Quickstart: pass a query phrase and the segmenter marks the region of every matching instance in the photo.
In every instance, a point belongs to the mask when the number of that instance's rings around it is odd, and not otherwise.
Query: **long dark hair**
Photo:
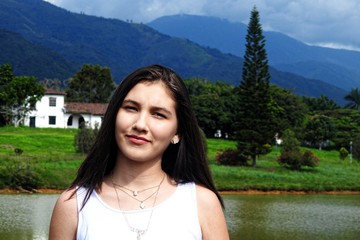
[[[152,65],[137,69],[126,77],[121,83],[115,91],[109,104],[94,144],[86,158],[79,168],[77,176],[69,188],[80,187],[87,187],[87,192],[83,207],[89,198],[92,191],[100,188],[104,178],[110,174],[115,166],[118,147],[115,138],[115,122],[118,111],[128,93],[134,86],[140,82],[151,82],[160,81],[166,85],[172,94],[176,104],[176,111],[178,122],[178,133],[181,139],[178,144],[170,144],[163,154],[162,161],[162,169],[178,183],[194,182],[207,188],[214,192],[223,206],[223,202],[221,197],[215,188],[208,165],[205,149],[204,140],[199,129],[195,115],[193,111],[187,89],[179,75],[169,68],[159,65]]]

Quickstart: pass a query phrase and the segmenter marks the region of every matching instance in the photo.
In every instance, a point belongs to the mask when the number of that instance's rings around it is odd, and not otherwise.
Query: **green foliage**
[[[32,190],[38,188],[42,185],[42,182],[39,175],[37,170],[34,165],[29,162],[25,162],[20,160],[3,159],[0,168],[0,187],[22,188],[28,190]]]
[[[356,110],[348,109],[337,109],[333,110],[322,111],[314,114],[325,115],[329,117],[334,125],[334,136],[332,137],[332,141],[333,145],[332,145],[326,149],[339,149],[342,147],[349,147],[349,142],[354,140],[355,136],[360,135],[360,111]]]
[[[314,167],[318,165],[319,161],[319,159],[309,150],[308,150],[303,153],[301,151],[300,147],[300,143],[295,136],[294,132],[290,130],[286,130],[283,136],[283,140],[282,144],[281,153],[280,157],[278,158],[278,162],[283,166],[287,167],[293,170],[300,170],[303,166]]]
[[[83,125],[79,130],[75,136],[74,141],[75,146],[78,153],[82,153],[86,154],[88,153],[95,142],[96,136],[98,132],[98,128],[96,125],[94,129],[93,129],[87,126]]]
[[[352,155],[356,160],[360,161],[360,135],[356,135],[358,136],[354,137],[354,141],[352,143]]]
[[[108,67],[103,67],[96,65],[84,64],[79,72],[74,75],[69,82],[66,91],[66,101],[71,102],[76,102],[99,103],[104,103],[108,102],[113,90],[115,89],[115,84],[112,78],[110,70]]]
[[[330,110],[338,109],[341,107],[333,100],[328,98],[327,96],[322,95],[318,98],[312,97],[304,97],[302,98],[304,103],[306,104],[311,112],[315,111],[319,111]]]
[[[232,166],[246,166],[248,165],[249,157],[244,155],[236,149],[228,148],[230,149],[221,150],[217,152],[216,157],[216,162],[221,165]]]
[[[345,108],[356,109],[356,110],[360,110],[360,90],[357,88],[352,88],[350,93],[349,93],[343,98],[348,101],[350,102],[346,104]]]
[[[234,131],[233,122],[236,103],[236,96],[233,92],[234,86],[221,82],[212,83],[206,80],[194,78],[184,81],[189,92],[192,104],[200,127],[205,133],[207,137],[213,137],[216,130],[219,129],[224,133],[231,133]]]
[[[346,159],[348,157],[349,153],[347,149],[343,147],[339,150],[339,158],[342,160]]]
[[[311,146],[318,146],[320,150],[321,149],[325,143],[331,140],[335,135],[335,126],[331,118],[325,115],[312,115],[308,120],[305,127],[305,131],[304,140]]]
[[[250,156],[253,162],[252,165],[256,167],[256,158],[261,153],[263,145],[272,143],[275,132],[275,120],[273,110],[271,106],[271,97],[269,87],[269,82],[270,76],[266,50],[265,49],[265,39],[263,35],[259,17],[259,13],[255,7],[252,9],[246,37],[246,52],[245,50],[242,78],[238,91],[239,100],[238,105],[235,127],[237,128],[236,139],[238,142],[238,150],[244,154]]]
[[[298,170],[301,168],[302,164],[302,154],[300,150],[298,148],[297,150],[287,151],[282,151],[280,156],[278,160],[281,165],[289,168],[294,170]]]
[[[276,120],[276,126],[274,130],[281,135],[284,130],[289,128],[294,130],[301,129],[303,126],[305,117],[308,111],[307,107],[303,102],[300,97],[294,94],[289,90],[283,89],[274,85],[270,85],[270,92],[272,100],[271,105],[272,111],[274,112],[274,116]]]
[[[9,124],[11,119],[17,127],[21,121],[22,121],[28,112],[35,109],[36,102],[41,99],[44,94],[44,88],[38,83],[36,78],[32,77],[24,76],[15,76],[12,71],[11,65],[6,64],[4,65],[0,65],[0,114],[4,116],[3,119],[6,120],[5,124]]]
[[[281,153],[285,153],[291,151],[296,151],[300,150],[300,143],[298,139],[296,138],[295,134],[292,130],[288,129],[284,131],[284,133],[282,139],[283,140],[281,146]]]
[[[320,160],[317,156],[315,156],[313,152],[309,150],[307,150],[303,153],[302,160],[302,166],[315,167],[319,164]]]
[[[269,144],[264,144],[260,150],[259,154],[261,155],[265,155],[271,152],[272,150],[272,146]]]

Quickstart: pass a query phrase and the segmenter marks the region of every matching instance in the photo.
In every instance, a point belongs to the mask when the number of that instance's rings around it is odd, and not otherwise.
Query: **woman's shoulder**
[[[228,240],[229,238],[227,230],[226,222],[223,210],[220,202],[216,194],[212,191],[204,186],[196,185],[197,200],[198,208],[199,219],[202,231],[203,237],[205,239]],[[211,211],[208,210],[211,209]]]
[[[51,220],[50,227],[49,239],[73,239],[76,233],[77,221],[77,208],[76,193],[76,189],[69,189],[61,193],[55,205],[52,216]]]
[[[218,198],[216,194],[214,192],[207,188],[198,184],[196,184],[196,190],[197,200],[199,205],[202,206],[206,207],[219,206],[220,203]]]
[[[72,212],[77,212],[77,202],[76,193],[77,189],[73,188],[74,189],[68,189],[62,192],[58,198],[56,204],[55,203],[55,208],[62,211],[67,212],[71,211]]]

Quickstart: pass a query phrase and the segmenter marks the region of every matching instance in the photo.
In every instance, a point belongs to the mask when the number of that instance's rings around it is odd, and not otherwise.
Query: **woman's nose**
[[[140,113],[135,120],[133,127],[135,129],[138,131],[142,132],[143,131],[147,131],[147,117],[145,113]]]

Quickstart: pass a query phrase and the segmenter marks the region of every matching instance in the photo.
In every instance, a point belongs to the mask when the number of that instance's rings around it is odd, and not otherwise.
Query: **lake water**
[[[289,239],[293,240],[302,239],[360,239],[360,195],[329,195],[323,194],[315,195],[292,195],[283,194],[281,195],[224,195],[228,225],[231,238],[235,240],[246,239],[266,240],[271,239]],[[0,196],[0,240],[42,240],[48,238],[48,230],[51,213],[58,195],[10,195],[4,194]]]

